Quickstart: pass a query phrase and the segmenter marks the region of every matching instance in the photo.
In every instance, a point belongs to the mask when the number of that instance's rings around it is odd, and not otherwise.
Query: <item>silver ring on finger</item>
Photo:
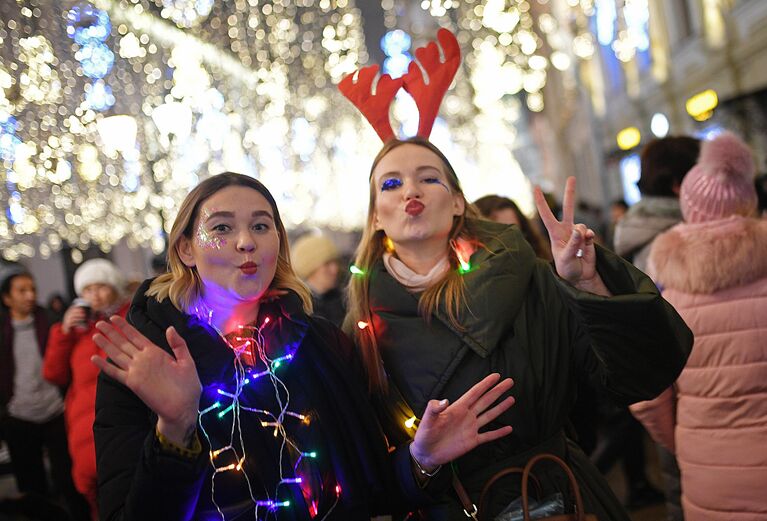
[[[584,253],[583,251],[584,250],[580,248],[576,251],[575,256],[577,258],[582,258]]]

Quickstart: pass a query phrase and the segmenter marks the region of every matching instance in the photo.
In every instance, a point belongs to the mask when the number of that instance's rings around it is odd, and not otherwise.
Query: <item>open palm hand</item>
[[[150,341],[121,317],[113,316],[109,322],[101,321],[96,326],[99,331],[93,338],[96,344],[103,349],[113,363],[97,356],[91,358],[92,362],[108,375],[129,388],[156,414],[161,422],[171,425],[188,427],[195,424],[201,390],[201,386],[194,362],[184,341],[173,328],[168,328],[166,334],[168,342],[173,352],[172,356]]]
[[[512,431],[512,426],[505,426],[492,431],[480,432],[480,429],[495,419],[513,405],[515,399],[510,396],[493,406],[496,401],[513,386],[511,378],[500,381],[500,374],[494,373],[479,382],[452,404],[448,404],[447,400],[429,402],[423,416],[410,449],[413,456],[423,468],[434,468],[451,461],[465,454],[481,444],[492,441],[507,435]]]

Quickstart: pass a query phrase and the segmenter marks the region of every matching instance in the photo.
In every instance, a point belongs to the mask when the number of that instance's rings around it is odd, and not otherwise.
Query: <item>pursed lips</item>
[[[405,207],[405,212],[409,215],[414,217],[420,215],[423,211],[425,209],[425,205],[421,202],[416,200],[410,200]]]
[[[255,274],[258,270],[258,266],[256,263],[252,262],[245,262],[239,266],[239,269],[245,274],[250,275]]]

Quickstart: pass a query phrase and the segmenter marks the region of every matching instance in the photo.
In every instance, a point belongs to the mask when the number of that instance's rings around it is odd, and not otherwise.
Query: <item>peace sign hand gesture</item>
[[[535,186],[534,195],[538,211],[550,237],[552,254],[558,275],[578,288],[585,291],[606,296],[611,295],[596,270],[596,253],[594,245],[595,232],[582,223],[574,224],[574,209],[576,193],[576,179],[571,176],[567,178],[563,202],[562,221],[557,220],[546,202],[540,187]]]

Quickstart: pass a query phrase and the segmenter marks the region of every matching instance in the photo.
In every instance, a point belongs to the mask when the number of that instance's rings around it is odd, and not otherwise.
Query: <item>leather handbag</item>
[[[532,479],[539,495],[542,489],[539,481],[532,472],[533,467],[538,463],[544,460],[552,461],[562,468],[569,481],[574,505],[574,511],[569,513],[549,515],[535,518],[535,521],[597,521],[597,516],[585,512],[581,492],[574,474],[566,462],[554,454],[542,453],[532,457],[523,468],[517,467],[510,467],[502,470],[493,475],[484,486],[480,496],[479,507],[474,504],[455,473],[453,475],[453,487],[461,502],[467,517],[476,521],[492,521],[486,511],[486,503],[491,487],[500,479],[511,474],[522,474],[521,498],[523,521],[531,521],[530,508],[529,484]]]

